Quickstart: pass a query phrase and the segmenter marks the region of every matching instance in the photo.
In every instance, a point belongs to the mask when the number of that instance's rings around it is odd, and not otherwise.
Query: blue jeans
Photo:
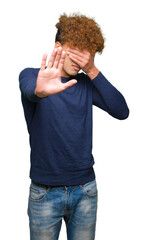
[[[28,208],[27,210],[29,218],[30,236],[30,240],[58,240],[59,235],[62,223],[62,219],[64,219],[66,225],[67,235],[68,240],[95,240],[95,229],[96,227],[97,213],[98,193],[96,180],[94,180],[85,184],[76,186],[51,186],[37,185],[31,181],[28,203]]]

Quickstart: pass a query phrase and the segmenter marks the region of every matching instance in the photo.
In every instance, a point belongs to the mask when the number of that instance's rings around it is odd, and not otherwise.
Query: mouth
[[[75,70],[78,71],[80,70],[80,67],[76,65],[72,65]]]

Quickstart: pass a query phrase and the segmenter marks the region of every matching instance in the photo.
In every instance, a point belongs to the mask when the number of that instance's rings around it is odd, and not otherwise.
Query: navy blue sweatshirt
[[[30,177],[34,182],[47,185],[55,186],[84,184],[95,179],[95,174],[93,166],[95,162],[92,153],[92,110],[94,105],[102,109],[115,118],[122,120],[127,118],[129,114],[129,109],[123,96],[105,77],[101,72],[92,80],[84,73],[79,73],[74,77],[69,78],[61,77],[63,83],[68,81],[73,78],[77,80],[76,84],[60,93],[43,98],[39,98],[34,92],[36,85],[37,76],[40,69],[38,68],[26,68],[20,72],[19,77],[21,96],[26,121],[30,139],[31,154],[30,155]]]

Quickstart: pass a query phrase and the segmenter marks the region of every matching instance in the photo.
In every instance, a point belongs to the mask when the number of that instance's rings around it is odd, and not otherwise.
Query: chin
[[[72,76],[76,76],[80,70],[78,71],[77,71],[73,69],[63,69],[66,75],[71,77]]]
[[[73,72],[67,73],[71,76],[76,76],[77,75],[79,71],[74,71],[76,72]]]

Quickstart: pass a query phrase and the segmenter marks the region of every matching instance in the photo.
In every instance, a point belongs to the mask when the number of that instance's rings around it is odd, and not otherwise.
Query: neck
[[[70,78],[71,76],[63,70],[62,71],[61,77],[62,76],[63,77]]]

